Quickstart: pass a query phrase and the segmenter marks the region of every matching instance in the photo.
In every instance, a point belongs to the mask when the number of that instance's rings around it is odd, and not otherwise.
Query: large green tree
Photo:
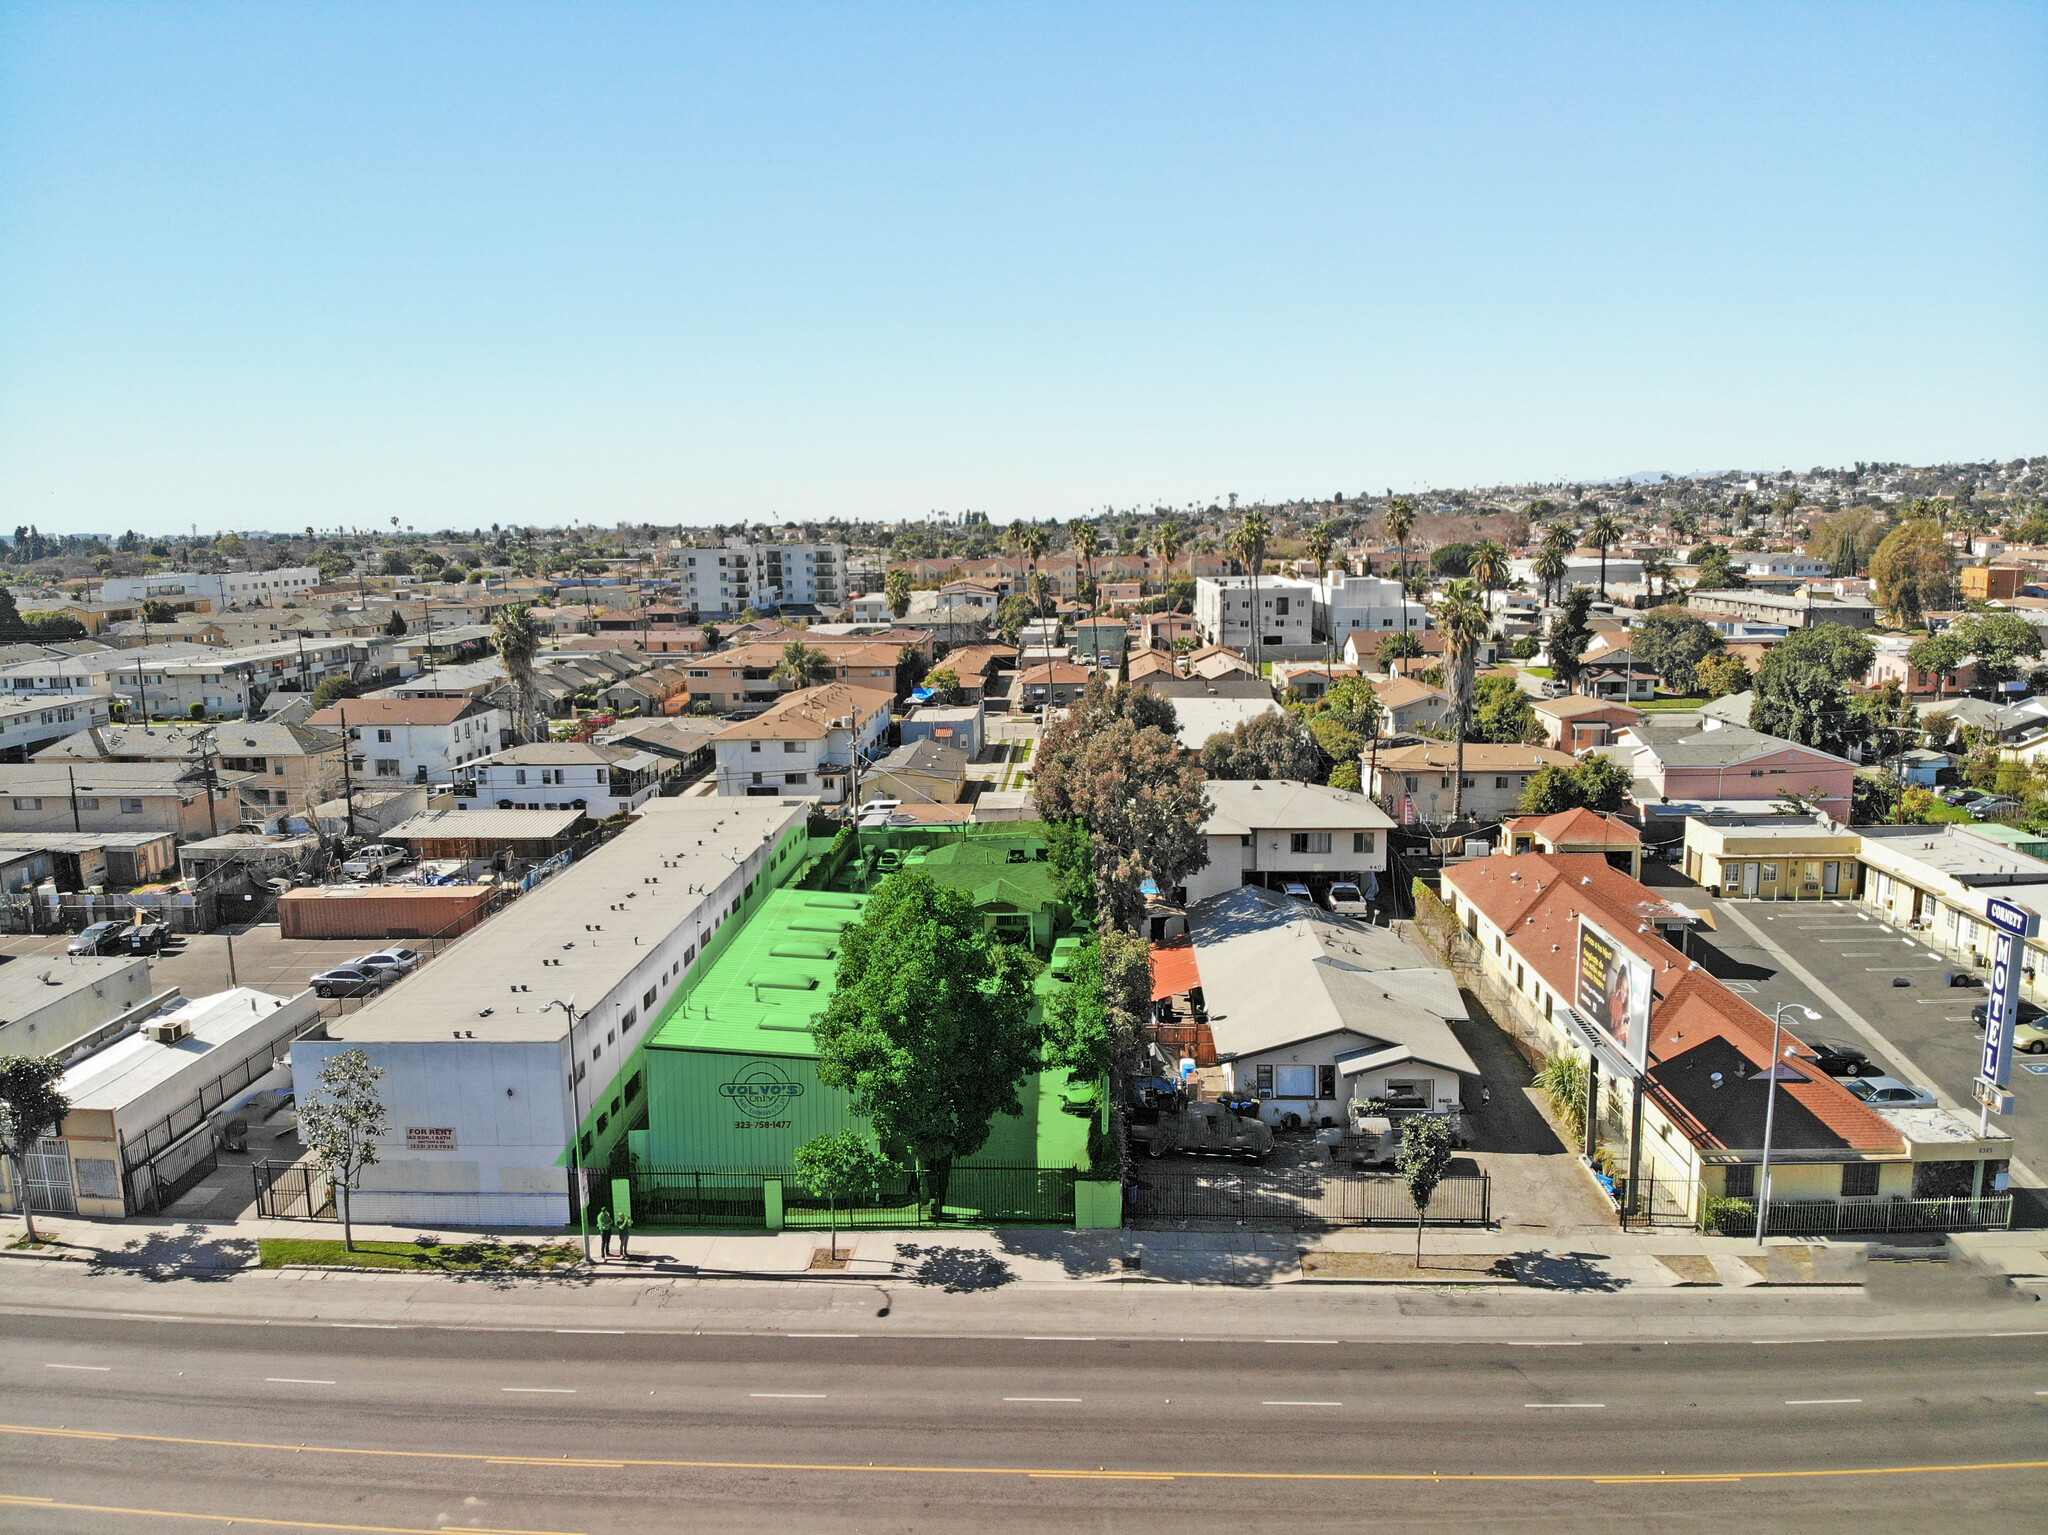
[[[843,932],[833,999],[814,1025],[820,1081],[848,1092],[854,1111],[872,1124],[885,1152],[899,1160],[910,1156],[923,1171],[934,1218],[942,1218],[952,1167],[984,1146],[997,1115],[1021,1113],[1020,1084],[1036,1062],[1040,1034],[1032,1019],[1034,963],[1025,952],[990,935],[967,895],[942,887],[920,871],[907,870],[888,877],[867,903],[860,921]]]
[[[1871,558],[1869,567],[1877,602],[1893,625],[1908,628],[1923,626],[1927,613],[1952,607],[1957,599],[1954,563],[1940,525],[1923,517],[1904,521],[1886,535]]]
[[[41,1138],[57,1133],[71,1106],[58,1087],[65,1069],[53,1056],[8,1055],[0,1058],[0,1152],[9,1162],[10,1177],[30,1240],[36,1240],[33,1209],[20,1192],[27,1188],[26,1159]]]
[[[1309,782],[1319,781],[1326,769],[1323,753],[1303,720],[1293,712],[1275,711],[1255,716],[1208,738],[1201,751],[1202,767],[1211,779],[1293,779]]]
[[[1530,698],[1511,677],[1491,676],[1478,679],[1474,685],[1472,714],[1467,728],[1467,739],[1475,742],[1505,744],[1521,744],[1540,737],[1537,718]]]
[[[1873,664],[1876,651],[1868,637],[1841,624],[1827,623],[1797,630],[1765,654],[1757,674],[1749,728],[1840,755],[1856,739],[1849,715],[1849,685],[1863,680]]]
[[[1646,668],[1657,673],[1669,691],[1688,695],[1696,691],[1698,663],[1725,648],[1723,636],[1709,624],[1679,609],[1661,609],[1650,612],[1632,631],[1631,642],[1633,654]]]
[[[1608,756],[1594,754],[1570,767],[1547,765],[1532,776],[1518,804],[1518,812],[1527,815],[1548,815],[1582,807],[1605,813],[1620,812],[1628,806],[1631,783],[1627,770]]]
[[[1560,612],[1552,620],[1546,639],[1546,653],[1555,678],[1575,690],[1581,670],[1584,652],[1591,639],[1591,631],[1588,619],[1593,593],[1587,588],[1575,588],[1565,599]]]
[[[1948,630],[1975,661],[1973,686],[1990,689],[2020,677],[2022,661],[2038,658],[2043,650],[2040,629],[2019,614],[2005,610],[1967,613]]]

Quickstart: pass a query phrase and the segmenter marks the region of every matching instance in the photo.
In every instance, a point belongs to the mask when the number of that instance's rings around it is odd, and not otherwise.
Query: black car
[[[93,956],[113,954],[121,951],[124,941],[121,935],[125,924],[109,921],[93,924],[83,929],[67,947],[67,956]]]
[[[310,981],[312,988],[323,998],[372,995],[400,976],[395,972],[350,965],[335,968],[313,975]]]
[[[1804,1058],[1814,1063],[1822,1072],[1831,1077],[1872,1077],[1882,1075],[1882,1069],[1861,1050],[1854,1047],[1822,1044],[1815,1043]]]
[[[2028,1024],[2037,1022],[2048,1014],[2041,1006],[2024,1000],[2019,1000],[2016,1024]],[[1987,1026],[1989,1014],[1989,1002],[1973,1007],[1970,1017],[1980,1032]]]

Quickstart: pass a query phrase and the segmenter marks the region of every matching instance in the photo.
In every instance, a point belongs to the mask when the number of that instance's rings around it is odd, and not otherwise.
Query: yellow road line
[[[347,1524],[243,1515],[233,1515],[59,1502],[51,1499],[0,1494],[0,1507],[11,1506],[50,1510],[75,1511],[278,1528],[347,1532],[351,1535],[448,1535],[451,1530],[466,1535],[580,1535],[580,1532],[555,1532],[524,1530],[507,1530],[470,1526],[405,1527]]]
[[[561,1458],[495,1456],[484,1453],[219,1440],[154,1434],[114,1433],[0,1424],[0,1435],[78,1439],[284,1453],[563,1467],[595,1465],[607,1468],[885,1474],[936,1476],[1060,1477],[1127,1477],[1233,1481],[1356,1483],[1515,1483],[1616,1484],[1708,1479],[1789,1480],[1873,1476],[1941,1475],[2048,1470],[2048,1460],[1748,1471],[1696,1472],[1674,1476],[1635,1472],[1540,1473],[1343,1472],[1278,1472],[1239,1470],[1121,1470],[1008,1466],[956,1466],[886,1463],[774,1462],[630,1458],[597,1462]]]

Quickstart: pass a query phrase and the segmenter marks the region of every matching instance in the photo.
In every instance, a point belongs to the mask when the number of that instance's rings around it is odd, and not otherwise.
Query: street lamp
[[[1808,1021],[1819,1022],[1821,1017],[1819,1013],[1801,1004],[1787,1002],[1780,1005],[1773,1013],[1774,1031],[1771,1063],[1766,1074],[1767,1106],[1757,1213],[1756,1243],[1760,1247],[1764,1246],[1770,1202],[1771,1153],[1774,1124],[1776,1089],[1783,1058],[1781,1046],[1783,1016],[1788,1010],[1800,1012]]]
[[[580,1097],[577,1090],[584,1068],[580,1056],[576,1030],[577,1011],[572,997],[566,1001],[558,999],[544,1004],[540,1011],[562,1010],[568,1019],[568,1036],[571,1059],[569,1077],[572,1099],[572,1119],[570,1149],[573,1173],[578,1187],[578,1209],[585,1263],[591,1261],[588,1212],[589,1182],[581,1162],[581,1130]]]

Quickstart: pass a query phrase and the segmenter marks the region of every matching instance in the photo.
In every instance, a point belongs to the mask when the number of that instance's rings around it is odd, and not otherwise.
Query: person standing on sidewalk
[[[620,1261],[627,1261],[629,1257],[629,1242],[633,1221],[629,1212],[622,1211],[612,1221],[618,1237]]]
[[[609,1210],[601,1210],[597,1217],[597,1224],[601,1239],[602,1262],[610,1260],[614,1229],[613,1218]]]

